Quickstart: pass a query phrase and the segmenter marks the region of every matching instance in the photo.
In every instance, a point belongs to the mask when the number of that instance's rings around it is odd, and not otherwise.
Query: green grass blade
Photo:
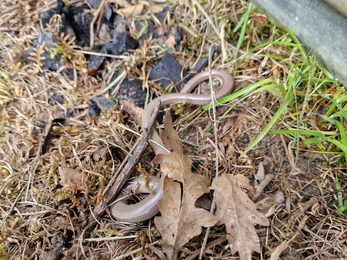
[[[235,92],[218,100],[217,104],[214,105],[223,104],[229,102],[245,94],[247,94],[251,92],[260,87],[270,83],[274,83],[273,79],[269,78],[268,78],[255,83],[250,85],[245,88],[238,90],[240,91]],[[205,112],[211,108],[211,104],[206,105],[202,106]]]
[[[330,139],[327,139],[327,141],[332,143],[343,151],[345,159],[345,162],[347,162],[347,147],[343,144],[337,140],[332,138],[328,138]]]
[[[326,131],[308,130],[303,130],[291,129],[287,129],[285,130],[271,130],[270,129],[269,134],[278,134],[291,135],[295,135],[298,133],[301,135],[305,135],[316,136],[321,138],[325,138],[326,135],[333,136],[337,136],[338,134],[337,132],[333,131]]]
[[[250,4],[248,10],[244,14],[237,25],[236,26],[233,31],[235,33],[240,27],[242,23],[242,28],[240,34],[235,50],[235,57],[237,57],[238,53],[243,42],[244,41],[247,27],[250,14],[255,10],[257,9],[253,8],[252,9],[252,4]]]
[[[342,144],[347,147],[347,141],[346,130],[343,125],[342,123],[337,120],[334,120],[336,126],[338,127],[340,135],[341,141]]]

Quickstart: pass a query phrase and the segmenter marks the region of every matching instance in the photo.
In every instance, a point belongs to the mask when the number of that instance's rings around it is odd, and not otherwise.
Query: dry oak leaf
[[[239,253],[239,257],[241,260],[252,259],[252,251],[260,252],[260,243],[254,225],[257,224],[264,226],[269,226],[269,220],[261,213],[256,209],[256,205],[248,196],[245,192],[244,189],[254,193],[253,187],[249,183],[249,179],[242,175],[223,174],[219,177],[216,198],[216,208],[215,215],[218,219],[217,225],[225,224],[230,249],[232,254]],[[214,178],[211,188],[215,188],[215,180]]]
[[[171,114],[167,113],[164,118],[164,122],[165,128],[161,135],[161,139],[165,147],[170,151],[173,152],[169,155],[160,154],[155,157],[153,161],[156,164],[160,164],[162,173],[163,173],[173,180],[183,183],[183,175],[185,170],[188,170],[190,172],[192,161],[186,156],[184,156],[183,151],[180,140],[177,133],[173,128]]]
[[[154,221],[158,230],[161,234],[165,245],[163,247],[169,259],[177,259],[178,250],[192,238],[198,235],[202,232],[202,227],[208,227],[213,226],[217,223],[217,218],[207,210],[195,207],[196,200],[204,194],[209,192],[207,180],[202,176],[191,172],[191,168],[192,162],[188,157],[184,156],[178,135],[173,129],[170,114],[164,117],[165,130],[162,139],[165,145],[168,149],[174,151],[169,155],[157,155],[154,161],[161,164],[161,173],[171,177],[179,182],[169,180],[168,178],[165,178],[164,185],[164,191],[163,198],[159,201],[158,206],[161,213],[161,217],[156,217]]]
[[[192,238],[202,233],[202,227],[210,227],[215,225],[217,221],[217,218],[207,210],[195,207],[196,200],[204,194],[209,192],[208,184],[205,178],[197,174],[191,173],[190,168],[186,168],[184,174],[182,187],[179,182],[172,181],[165,177],[164,186],[164,193],[163,198],[159,201],[158,206],[161,213],[161,217],[155,217],[154,221],[156,226],[161,234],[165,244],[164,249],[169,259],[176,259],[177,249],[180,249],[184,245]],[[173,154],[173,160],[177,159],[176,154]],[[173,162],[175,165],[177,162]]]

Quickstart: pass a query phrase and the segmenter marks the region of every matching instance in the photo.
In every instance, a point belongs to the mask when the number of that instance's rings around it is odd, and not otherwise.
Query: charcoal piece
[[[129,35],[124,33],[120,33],[114,30],[112,35],[113,37],[113,42],[109,44],[109,50],[112,54],[117,55],[121,54],[125,52],[130,49],[136,49],[139,45],[137,40],[133,38]]]
[[[66,109],[64,115],[65,113],[65,117],[67,118],[70,118],[72,113],[73,112],[69,109]]]
[[[203,58],[199,60],[196,64],[196,65],[190,70],[198,73],[201,72],[208,64],[208,58],[206,57],[207,58]]]
[[[106,3],[105,8],[105,19],[108,21],[110,21],[113,14],[114,13],[113,8],[114,5],[111,3]]]
[[[176,51],[179,51],[180,47],[180,45],[182,37],[181,30],[179,26],[176,26],[175,42],[175,47]]]
[[[139,40],[142,46],[145,39],[146,40],[150,38],[154,39],[158,38],[158,33],[155,31],[154,26],[152,21],[148,20],[138,20],[140,21],[135,21],[135,26],[137,31],[142,31],[142,34]],[[145,30],[142,28],[145,27]]]
[[[201,72],[208,64],[208,58],[206,57],[207,58],[203,58],[199,60],[196,64],[196,65],[190,70],[198,73]],[[217,50],[218,49],[213,46],[211,52],[212,57],[213,57]]]
[[[51,98],[49,98],[48,102],[51,106],[55,106],[57,104],[61,104],[61,105],[65,103],[63,95],[58,94],[54,93],[56,94],[53,94]],[[69,109],[65,109],[64,112],[64,114],[66,118],[70,118],[71,116],[72,111]]]
[[[86,13],[82,11],[75,14],[73,13],[77,10],[70,8],[68,10],[64,8],[65,14],[70,24],[74,31],[75,32],[77,45],[84,47],[85,46],[89,46],[90,44],[90,27],[93,17],[93,15],[89,13]],[[82,6],[80,9],[84,10],[83,9]]]
[[[208,64],[208,58],[205,57],[205,58],[200,59],[192,69],[190,70],[191,74],[186,76],[184,79],[184,84],[185,84],[194,76],[198,73],[202,71]],[[211,55],[213,56],[217,50],[215,47],[213,47],[211,53],[212,51]]]
[[[63,4],[62,0],[58,0],[57,3],[57,7],[49,10],[42,14],[41,19],[43,27],[45,28],[47,24],[50,20],[53,15],[57,14],[61,14],[62,8],[63,8]]]
[[[102,97],[93,97],[92,101],[97,102],[98,106],[102,108],[109,109],[113,108],[116,104],[116,102],[110,99]]]
[[[182,83],[181,78],[182,66],[167,52],[164,56],[156,65],[151,71],[149,77],[150,79],[155,81],[159,83],[162,87],[166,89],[170,84],[174,84],[177,91],[179,92],[181,88]]]
[[[165,18],[166,18],[167,14],[170,9],[169,7],[165,7],[162,12],[154,14],[161,22],[164,22]]]
[[[94,9],[98,9],[99,6],[101,2],[101,0],[87,0],[88,4]]]
[[[89,31],[90,26],[93,16],[90,12],[86,12],[86,10],[91,10],[87,4],[79,5],[75,5],[65,6],[63,1],[59,0],[57,8],[51,9],[44,13],[41,20],[44,28],[50,20],[53,15],[58,14],[61,16],[62,22],[59,26],[58,34],[62,33],[71,35],[76,37],[76,42],[81,46],[89,46],[90,42],[90,29]]]
[[[129,29],[131,25],[130,21],[127,18],[123,17],[119,16],[121,15],[116,15],[113,20],[113,27],[114,27],[116,32],[120,33],[124,33],[129,32]]]
[[[142,83],[141,81],[136,79],[132,80],[129,80],[125,79],[121,84],[120,88],[117,94],[116,98],[120,100],[128,100],[134,102],[137,106],[142,107],[144,107],[145,102],[146,98],[146,92],[142,90]]]
[[[41,20],[43,28],[46,28],[47,23],[48,23],[53,15],[60,14],[60,12],[59,12],[55,9],[51,9],[42,14]]]
[[[105,21],[106,22],[102,24],[99,29],[97,37],[100,39],[102,39],[101,41],[104,43],[110,42],[112,38],[110,30],[110,26],[112,26],[112,24],[111,23],[107,23],[106,19]],[[100,45],[99,43],[98,46]]]
[[[24,62],[29,63],[33,61],[29,60],[30,54],[34,51],[34,47],[35,49],[39,49],[42,43],[45,42],[45,50],[43,54],[41,56],[45,57],[45,59],[41,61],[43,65],[41,69],[47,70],[49,69],[55,71],[62,66],[61,59],[61,55],[57,55],[54,57],[50,56],[52,55],[46,50],[50,48],[54,48],[56,47],[52,44],[58,41],[57,40],[52,34],[48,32],[44,32],[39,35],[38,38],[36,45],[29,48],[29,50],[25,51],[21,56]]]
[[[69,20],[63,12],[66,8],[67,7],[63,7],[63,2],[60,0],[59,0],[57,8],[51,9],[44,13],[42,16],[41,20],[44,28],[46,27],[52,17],[57,14],[60,15],[61,20],[61,24],[59,24],[59,27],[57,31],[58,34],[64,33],[65,35],[69,34],[71,36],[76,36],[74,31],[71,25],[70,24]]]
[[[93,71],[97,70],[102,64],[104,62],[105,58],[105,56],[94,55],[90,57],[88,61],[88,70]],[[104,45],[98,52],[99,53],[107,53],[107,46]]]
[[[89,114],[91,118],[92,116],[92,118],[97,116],[101,114],[102,110],[97,103],[98,102],[92,101],[94,100],[90,100],[86,103],[90,106],[90,109]]]
[[[59,27],[57,31],[57,34],[60,35],[63,33],[65,34],[63,35],[70,35],[72,37],[76,37],[75,31],[74,30],[70,24],[69,20],[67,19],[65,14],[63,12],[61,15],[60,13],[61,23],[60,25],[59,23]],[[48,19],[48,15],[47,13],[47,17]]]
[[[110,53],[114,55],[119,55],[125,52],[130,49],[136,49],[138,46],[138,42],[130,36],[126,34],[124,34],[116,33],[116,39],[112,42],[107,43],[103,45],[101,49],[97,52],[102,53]],[[96,55],[91,57],[89,60],[88,67],[89,70],[97,70],[101,65],[104,62],[105,58],[104,56],[98,56]],[[114,35],[115,37],[115,33],[114,31]]]
[[[60,104],[64,104],[64,100],[63,96],[55,93],[55,95],[54,93],[50,99],[49,99],[48,103],[52,106],[56,105],[56,103]]]
[[[67,7],[67,6],[63,8],[63,13],[68,12],[71,17],[73,18],[73,16],[80,14],[87,11],[87,12],[90,11],[90,7],[86,4],[81,4],[83,5],[71,5]],[[92,13],[91,16],[93,17]],[[87,21],[86,22],[87,24]]]
[[[75,33],[74,29],[71,25],[69,21],[64,13],[63,13],[60,15],[62,20],[62,25],[60,25],[59,30],[59,35],[61,35],[61,33],[64,33],[64,35],[70,35],[72,37],[76,37],[77,39],[77,35]]]
[[[34,126],[32,129],[32,131],[37,138],[39,136],[41,132],[39,127]]]
[[[93,97],[93,99],[88,101],[87,103],[90,107],[89,115],[92,117],[96,117],[96,116],[100,115],[103,109],[110,109],[116,105],[116,102],[110,99],[102,97]]]
[[[50,139],[52,127],[59,124],[64,124],[65,122],[65,118],[56,118],[52,120],[52,121],[45,125],[46,133],[47,133],[45,137],[44,136],[44,141],[41,148],[41,155],[46,153],[48,142],[49,138]]]
[[[164,122],[164,117],[168,111],[162,110],[160,110],[158,114],[157,118],[156,118],[159,123],[159,124],[163,124]],[[180,117],[178,116],[180,115],[177,115],[175,110],[174,109],[170,109],[169,111],[173,122]]]

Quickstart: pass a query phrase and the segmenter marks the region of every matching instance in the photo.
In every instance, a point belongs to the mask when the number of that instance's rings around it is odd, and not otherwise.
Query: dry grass
[[[158,259],[162,256],[159,235],[151,221],[135,225],[114,222],[105,214],[94,229],[86,232],[87,219],[95,205],[100,202],[101,194],[107,182],[135,143],[138,136],[124,129],[130,128],[139,134],[141,126],[118,106],[95,118],[89,118],[87,102],[97,93],[103,93],[115,72],[121,68],[132,69],[129,78],[147,79],[143,72],[147,72],[163,54],[155,41],[149,41],[139,54],[134,53],[127,57],[107,60],[103,70],[96,75],[88,74],[80,52],[69,52],[78,63],[68,63],[76,77],[72,80],[65,73],[38,70],[21,63],[20,54],[34,42],[40,32],[39,15],[51,8],[53,3],[28,0],[20,3],[5,1],[1,2],[0,60],[0,259],[120,259]],[[338,136],[342,129],[323,117],[333,103],[332,93],[344,93],[311,58],[302,53],[297,45],[263,43],[272,42],[295,43],[289,33],[268,22],[266,17],[251,10],[246,1],[208,1],[203,5],[196,0],[189,3],[174,3],[170,14],[169,25],[182,27],[184,37],[180,51],[174,54],[184,67],[191,67],[203,55],[207,54],[211,44],[217,44],[221,51],[213,60],[212,67],[226,68],[235,78],[237,89],[244,89],[257,82],[271,78],[278,86],[254,93],[242,100],[242,95],[217,109],[220,116],[233,104],[233,109],[226,114],[219,125],[220,169],[224,172],[244,174],[252,180],[260,162],[268,163],[276,177],[265,190],[263,198],[269,200],[283,196],[283,201],[271,209],[269,228],[258,229],[263,253],[253,255],[254,259],[269,259],[271,254],[284,251],[280,259],[343,259],[347,251],[346,218],[343,207],[338,215],[331,204],[337,205],[339,195],[344,203],[344,189],[346,185],[345,163],[341,152],[329,138]],[[186,154],[199,164],[199,171],[209,177],[214,173],[211,124],[207,114],[189,107],[189,112],[179,119],[177,129],[182,139],[190,143],[199,144],[199,148],[188,145],[184,146]],[[225,234],[214,228],[210,233],[205,253],[206,259],[233,259],[226,245]],[[60,184],[59,167],[70,167],[86,174],[88,178],[81,187],[64,188]],[[284,114],[274,121],[272,129],[294,130],[264,135],[245,156],[239,156],[271,121],[290,90],[293,98],[284,109]],[[39,155],[46,132],[42,125],[65,115],[68,110],[72,115],[64,124],[53,127],[47,153]],[[187,244],[181,253],[181,259],[195,259],[199,254],[203,235]],[[62,96],[66,102],[62,105],[51,105],[50,100],[54,94]],[[152,159],[149,152],[141,161],[150,172],[149,163]],[[247,12],[246,27],[242,32],[242,20]],[[147,82],[152,91],[158,92],[152,82]],[[339,183],[343,190],[340,194],[334,183]],[[193,122],[187,125],[193,113],[197,115]],[[312,132],[308,133],[303,130],[320,132],[322,136]]]

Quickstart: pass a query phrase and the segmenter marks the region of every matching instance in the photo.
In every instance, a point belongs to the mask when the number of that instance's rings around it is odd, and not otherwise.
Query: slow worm
[[[221,82],[221,87],[215,93],[215,98],[218,99],[229,94],[233,91],[234,83],[233,77],[227,72],[223,70],[212,70],[210,71],[202,72],[193,77],[183,88],[180,93],[174,93],[161,96],[151,101],[145,108],[142,117],[142,129],[146,128],[152,113],[158,101],[161,101],[160,105],[163,106],[184,102],[196,105],[205,105],[211,103],[211,95],[207,95],[191,94],[192,90],[197,87],[201,83],[209,79],[211,73],[213,79],[219,79]],[[150,179],[150,186],[155,187],[153,192],[141,201],[135,204],[127,204],[122,201],[120,201],[111,206],[111,213],[118,221],[135,222],[142,222],[152,217],[158,213],[158,201],[163,197],[163,184],[164,176],[162,173],[162,178],[152,177]],[[155,129],[152,133],[151,138],[154,142],[151,142],[151,146],[156,155],[159,154],[169,154],[169,152],[163,148],[164,145],[157,131]],[[126,189],[132,189],[137,185],[139,188],[140,192],[148,193],[144,187],[144,179],[138,176],[134,181],[127,185]]]

